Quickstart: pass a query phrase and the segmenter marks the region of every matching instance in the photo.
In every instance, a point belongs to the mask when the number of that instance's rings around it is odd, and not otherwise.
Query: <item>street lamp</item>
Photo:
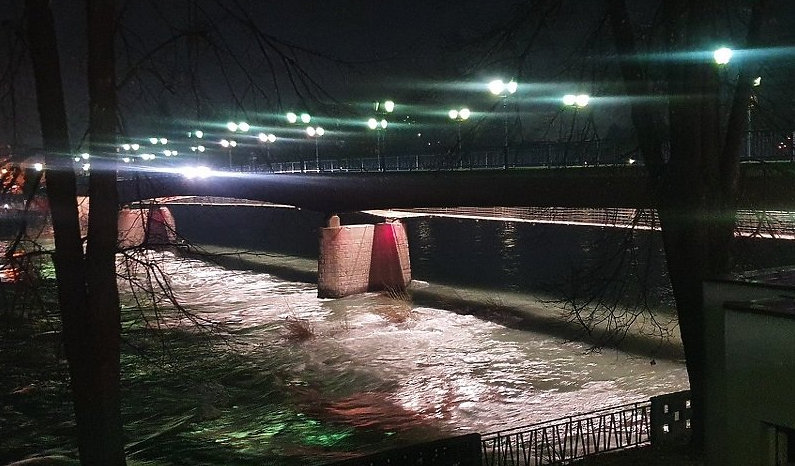
[[[243,121],[237,123],[232,121],[231,121],[226,124],[227,129],[231,132],[247,132],[250,130],[250,126],[247,122]],[[201,138],[197,133],[196,137]]]
[[[462,164],[461,153],[462,148],[461,133],[461,123],[469,118],[471,114],[470,110],[465,107],[460,109],[452,109],[447,113],[450,119],[456,122],[457,132],[457,157]]]
[[[306,133],[309,137],[313,138],[315,142],[315,146],[316,166],[318,172],[321,172],[319,157],[318,137],[319,138],[325,134],[325,131],[321,126],[315,127],[310,126],[306,128]]]
[[[250,131],[250,126],[246,121],[237,122],[229,121],[226,126],[228,131],[232,133],[244,133]],[[237,142],[233,139],[227,140],[225,139],[220,142],[222,146],[228,149],[229,163],[229,167],[231,171],[232,165],[232,149],[237,146]],[[226,144],[224,143],[226,140]]]
[[[753,107],[757,104],[757,97],[756,93],[755,88],[761,85],[761,76],[755,78],[752,82],[749,101],[747,107],[747,128],[746,151],[747,158],[751,160],[752,152],[751,146],[752,126],[752,111]]]
[[[504,116],[504,141],[503,146],[504,168],[508,169],[508,154],[509,144],[508,121],[507,101],[508,97],[516,92],[518,88],[518,85],[513,79],[506,83],[500,79],[495,79],[488,83],[489,91],[494,95],[502,98],[502,108]]]
[[[275,142],[278,138],[273,134],[259,133],[257,137],[259,141],[265,145],[266,149],[266,155],[267,159],[266,162],[272,168],[271,164],[270,149],[271,144]]]
[[[379,118],[380,119],[372,118],[368,120],[368,127],[373,130],[376,130],[377,143],[376,146],[376,155],[378,159],[379,167],[379,171],[385,171],[385,145],[386,131],[388,124],[386,117],[389,114],[393,113],[395,109],[395,102],[391,100],[387,100],[383,102],[373,102],[373,108]]]
[[[716,64],[721,65],[725,65],[729,63],[733,55],[733,50],[727,47],[723,47],[716,49],[713,53],[713,57]]]
[[[228,153],[228,163],[231,171],[232,165],[232,149],[237,146],[237,142],[232,139],[223,139],[219,142],[221,146],[227,149]]]
[[[288,112],[286,115],[287,121],[291,124],[295,124],[300,120],[302,123],[307,124],[311,121],[311,116],[307,113],[302,113],[299,115],[293,112]]]
[[[378,161],[379,167],[379,171],[385,171],[385,166],[382,148],[382,131],[386,131],[388,124],[387,120],[383,118],[379,120],[375,118],[370,118],[367,123],[368,128],[376,131],[376,157]],[[384,134],[383,138],[385,138]]]
[[[271,134],[259,133],[258,136],[259,141],[265,143],[271,143],[275,142],[277,138],[274,134]]]
[[[590,96],[587,94],[565,94],[562,99],[563,106],[574,108],[574,114],[573,114],[571,126],[568,137],[568,141],[570,143],[575,129],[577,116],[579,109],[584,108],[590,103]],[[567,143],[564,148],[563,165],[567,164],[568,149],[569,144]]]
[[[303,124],[309,124],[311,120],[311,116],[307,113],[296,114],[296,113],[291,111],[286,114],[286,118],[289,124],[299,124],[299,120]],[[303,145],[299,144],[298,149],[299,157],[301,161],[301,172],[304,172],[306,169],[306,165],[303,154],[302,146]]]
[[[572,107],[579,108],[586,107],[589,103],[591,97],[587,94],[580,94],[576,95],[572,94],[568,94],[563,96],[562,101],[564,105]]]

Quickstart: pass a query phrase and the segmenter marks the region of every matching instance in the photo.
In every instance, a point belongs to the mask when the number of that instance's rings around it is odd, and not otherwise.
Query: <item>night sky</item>
[[[515,18],[520,5],[529,3],[517,0],[477,1],[473,0],[441,1],[294,0],[287,2],[196,2],[190,9],[187,2],[133,1],[119,4],[123,11],[117,72],[121,81],[134,64],[136,71],[121,90],[121,103],[126,126],[162,126],[163,122],[250,117],[306,106],[312,112],[342,115],[363,111],[375,100],[392,98],[400,102],[416,101],[430,105],[491,105],[487,102],[466,102],[468,94],[485,98],[485,84],[489,79],[518,73],[518,61],[502,58],[524,52],[538,16],[529,15],[516,36],[502,45],[504,57],[494,56],[484,60],[486,39],[506,30],[501,27]],[[542,115],[554,115],[563,89],[605,96],[593,110],[612,116],[621,110],[622,101],[607,96],[620,94],[621,85],[590,74],[611,51],[612,46],[603,34],[601,42],[587,35],[598,26],[602,2],[560,2],[542,35],[532,38],[535,44],[522,65],[520,101],[525,112],[538,114],[530,119],[540,132]],[[79,139],[85,127],[85,60],[84,11],[71,2],[54,2],[72,134]],[[280,50],[299,65],[319,87],[301,98],[292,91],[280,56],[269,49],[269,61],[264,59],[254,36],[229,14],[245,12],[262,32],[277,40]],[[37,119],[29,70],[24,69],[16,83],[17,94],[31,97],[17,100],[16,131],[35,139]],[[776,2],[777,13],[766,27],[780,44],[792,43],[794,33],[787,25],[795,7],[792,2]],[[207,36],[179,41],[147,61],[140,58],[173,35],[194,28]],[[0,16],[6,25],[20,25],[23,0],[13,0]],[[10,34],[3,34],[2,54],[21,50]],[[13,140],[8,109],[0,127],[4,140]],[[630,2],[641,13],[653,11],[648,2]],[[335,100],[349,108],[328,108]],[[775,81],[766,78],[765,93]],[[734,28],[740,41],[742,28]],[[785,63],[794,62],[790,53]]]

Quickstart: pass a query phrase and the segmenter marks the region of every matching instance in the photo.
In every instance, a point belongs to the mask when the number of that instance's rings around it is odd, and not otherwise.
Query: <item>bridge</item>
[[[289,205],[328,214],[363,210],[430,207],[564,207],[587,208],[653,208],[653,196],[649,191],[644,167],[636,165],[601,165],[570,167],[530,167],[505,170],[486,169],[379,172],[352,172],[348,171],[303,173],[211,172],[211,176],[191,178],[173,174],[137,174],[118,181],[119,201],[123,205],[143,200],[180,196],[210,196],[252,200]],[[747,162],[741,164],[738,199],[738,209],[795,211],[795,163],[782,162]]]
[[[322,297],[338,297],[383,289],[404,289],[411,280],[408,240],[402,223],[389,221],[375,225],[340,225],[337,213],[385,209],[464,207],[539,207],[652,209],[654,204],[643,166],[622,164],[572,167],[527,167],[497,170],[491,169],[377,172],[356,172],[344,171],[307,173],[207,172],[207,176],[183,176],[174,174],[155,176],[134,176],[118,181],[119,199],[122,205],[130,205],[143,200],[191,196],[233,198],[287,205],[324,213],[330,220],[329,225],[321,230],[318,266],[318,294]],[[740,172],[738,208],[748,211],[795,211],[795,164],[781,161],[742,163]],[[159,207],[149,211],[147,224],[166,224],[171,215]],[[137,215],[131,212],[121,224],[135,226]],[[148,232],[134,237],[143,239],[152,232]],[[153,212],[158,220],[152,221]]]

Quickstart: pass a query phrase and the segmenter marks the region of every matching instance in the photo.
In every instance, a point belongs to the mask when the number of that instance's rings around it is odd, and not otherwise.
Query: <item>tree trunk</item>
[[[87,0],[88,55],[87,72],[89,95],[89,131],[92,160],[89,188],[90,207],[86,256],[86,279],[88,298],[88,315],[92,325],[93,369],[89,386],[84,387],[88,396],[79,400],[85,408],[88,435],[103,437],[102,448],[92,450],[97,456],[81,459],[82,464],[125,465],[123,427],[121,416],[120,361],[121,324],[115,262],[118,233],[118,198],[116,184],[116,154],[115,150],[116,116],[116,87],[114,42],[116,26],[115,0]]]
[[[96,213],[93,204],[91,218],[95,225],[93,229],[105,241],[89,248],[95,251],[88,262],[84,256],[80,231],[76,195],[76,183],[71,161],[67,122],[54,23],[48,0],[26,0],[27,30],[33,67],[44,146],[46,150],[46,180],[55,240],[54,261],[66,354],[69,365],[78,435],[77,443],[82,465],[125,465],[120,411],[118,298],[115,279],[115,267],[108,267],[108,263],[113,264],[115,256],[117,206],[115,186],[102,185],[92,186],[95,198],[104,200]],[[108,220],[109,205],[113,203],[112,222]],[[107,249],[108,239],[112,235],[113,249]]]
[[[660,218],[667,265],[674,294],[690,384],[693,413],[692,426],[692,445],[699,451],[703,448],[706,356],[704,342],[706,334],[703,300],[703,281],[728,272],[730,246],[734,233],[739,152],[746,121],[743,117],[750,96],[751,76],[746,68],[742,71],[731,105],[722,91],[726,77],[711,63],[673,63],[667,67],[670,159],[664,162],[661,152],[659,116],[641,103],[632,104],[632,116],[641,149],[648,162],[650,184]],[[715,19],[716,2],[689,2],[670,0],[664,6],[664,19],[672,26],[667,33],[670,49],[704,50],[711,41],[712,23]],[[611,27],[619,54],[626,57],[636,57],[637,51],[624,0],[609,0]],[[630,58],[621,61],[621,70],[629,95],[644,95],[651,87],[640,66]],[[749,25],[747,46],[757,42],[765,0],[758,0],[754,7]]]

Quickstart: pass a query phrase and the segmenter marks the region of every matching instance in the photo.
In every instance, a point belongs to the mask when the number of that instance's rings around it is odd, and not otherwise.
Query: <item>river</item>
[[[555,282],[564,278],[571,267],[594,259],[593,253],[602,239],[592,230],[567,226],[436,218],[406,218],[415,281],[409,294],[427,297],[415,300],[372,293],[337,299],[319,299],[312,278],[316,271],[318,215],[306,212],[275,208],[172,206],[179,233],[209,256],[155,253],[181,304],[204,319],[223,324],[261,371],[277,375],[285,395],[274,394],[284,409],[296,414],[288,423],[311,417],[368,438],[361,447],[380,448],[422,439],[468,432],[484,433],[650,398],[655,395],[688,388],[684,362],[648,354],[630,354],[611,349],[593,352],[588,344],[563,338],[553,328],[518,326],[500,314],[502,307],[555,316],[561,309],[550,298]],[[274,437],[271,429],[259,426],[231,443],[242,449],[272,441],[297,454],[316,455],[299,437]],[[313,338],[297,339],[288,322],[300,322]],[[646,258],[654,270],[659,267],[659,258]],[[362,218],[342,217],[348,223]]]

